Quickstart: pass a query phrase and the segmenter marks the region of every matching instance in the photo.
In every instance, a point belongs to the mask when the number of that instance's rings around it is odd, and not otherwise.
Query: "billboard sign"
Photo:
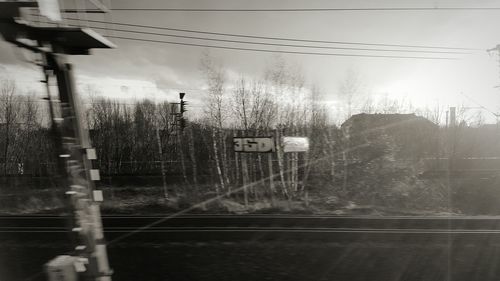
[[[234,137],[233,140],[234,151],[237,152],[263,153],[269,153],[275,151],[274,141],[272,137]]]

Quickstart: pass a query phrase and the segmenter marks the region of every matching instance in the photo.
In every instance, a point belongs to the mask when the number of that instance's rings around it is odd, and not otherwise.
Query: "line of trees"
[[[395,184],[398,178],[397,172],[401,170],[393,162],[402,153],[396,154],[399,139],[385,131],[372,131],[370,137],[359,137],[354,141],[348,137],[345,130],[335,124],[324,96],[318,88],[307,86],[300,69],[291,66],[280,59],[259,79],[242,76],[230,78],[222,65],[205,54],[200,65],[207,86],[204,98],[204,111],[191,114],[186,129],[181,132],[175,124],[175,106],[167,102],[158,103],[146,100],[131,105],[104,98],[92,97],[85,111],[85,118],[93,145],[97,150],[98,158],[95,163],[105,178],[121,176],[160,176],[165,173],[167,186],[176,185],[184,187],[179,192],[230,194],[235,191],[245,203],[278,197],[289,199],[305,196],[312,187],[319,192],[324,189],[342,196],[356,197],[360,194],[373,198],[381,193],[377,186]],[[14,82],[5,80],[0,86],[0,168],[0,175],[27,174],[39,176],[53,176],[56,170],[50,134],[46,105],[26,95],[19,95]],[[355,111],[355,102],[366,112],[398,113],[405,109],[402,104],[386,100],[384,104],[375,104],[369,100],[360,104],[358,78],[346,78],[338,91],[347,102],[347,118]],[[234,153],[232,139],[239,136],[273,136],[277,144],[275,153],[261,154]],[[278,141],[284,136],[301,136],[310,138],[310,150],[305,153],[285,153]],[[442,117],[442,110],[438,108],[423,114],[436,124]],[[404,158],[418,160],[427,154],[420,150],[404,153]],[[441,132],[435,132],[437,151],[442,150]],[[377,180],[376,186],[361,178],[363,174]],[[415,179],[405,175],[403,180],[409,182]],[[374,154],[370,159],[361,156]]]
[[[30,162],[37,163],[34,173],[39,174],[46,173],[46,168],[48,163],[52,162],[50,156],[53,151],[48,130],[44,124],[48,121],[43,118],[47,116],[36,99],[35,101],[31,92],[26,95],[21,95],[14,81],[10,80],[0,80],[0,145],[1,149],[0,156],[0,174],[5,176],[11,174],[21,174],[25,171],[24,163]]]

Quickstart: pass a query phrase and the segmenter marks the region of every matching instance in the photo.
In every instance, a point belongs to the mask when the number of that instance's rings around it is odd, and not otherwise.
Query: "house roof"
[[[377,126],[401,123],[401,125],[405,123],[417,123],[421,124],[423,123],[428,125],[437,127],[437,125],[425,118],[417,115],[413,113],[407,114],[386,114],[378,113],[374,114],[360,113],[352,116],[341,125],[342,129],[348,126],[358,126],[363,124],[368,125],[372,125]]]

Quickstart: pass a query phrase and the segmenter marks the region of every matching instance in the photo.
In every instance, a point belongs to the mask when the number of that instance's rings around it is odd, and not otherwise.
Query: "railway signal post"
[[[49,281],[55,280],[62,281],[83,280],[110,281],[112,272],[109,266],[100,213],[99,203],[102,199],[102,192],[94,188],[94,181],[99,180],[99,171],[92,168],[92,160],[96,159],[95,150],[91,148],[87,131],[83,128],[77,94],[74,87],[73,68],[67,60],[67,55],[88,55],[90,50],[94,48],[114,48],[113,44],[98,34],[89,29],[73,28],[60,26],[54,27],[45,27],[33,25],[21,19],[22,9],[38,7],[37,2],[32,1],[0,2],[0,33],[5,40],[21,48],[29,50],[40,55],[42,68],[46,77],[45,83],[49,83],[53,80],[57,82],[58,100],[53,100],[49,97],[49,103],[57,150],[61,183],[68,188],[67,194],[71,203],[73,216],[71,230],[75,235],[78,242],[69,255],[62,255],[57,257],[49,262],[46,269]]]

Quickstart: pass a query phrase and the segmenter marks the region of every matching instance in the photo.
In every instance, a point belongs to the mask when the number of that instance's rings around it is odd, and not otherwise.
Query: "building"
[[[418,159],[439,153],[439,126],[425,118],[414,114],[370,114],[362,113],[353,116],[344,122],[341,126],[345,143],[349,143],[349,147],[364,146],[364,148],[359,150],[356,154],[363,158],[362,153],[369,154],[366,156],[374,157],[382,153],[388,154],[392,154],[394,158],[403,159]]]

